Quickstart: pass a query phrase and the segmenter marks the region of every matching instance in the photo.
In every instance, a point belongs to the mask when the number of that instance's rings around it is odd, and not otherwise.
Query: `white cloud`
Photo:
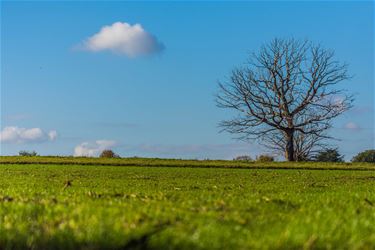
[[[33,143],[44,142],[49,140],[51,141],[55,140],[57,136],[57,131],[53,130],[46,132],[39,128],[29,128],[31,129],[24,128],[20,128],[16,126],[8,126],[10,127],[6,127],[1,131],[0,132],[0,142],[7,143],[14,143],[18,144],[27,143]]]
[[[143,55],[147,55],[159,52],[164,49],[164,45],[158,41],[156,37],[144,30],[144,28],[139,24],[132,25],[125,22],[117,22],[107,26],[102,27],[100,31],[87,39],[83,45],[85,49],[96,52],[101,51],[108,50],[118,54],[123,54],[129,57],[134,57]]]
[[[361,128],[359,125],[353,122],[349,122],[345,124],[344,127],[345,129],[352,130],[360,130]]]
[[[344,104],[345,98],[342,96],[337,95],[332,98],[332,103],[335,105],[339,106]]]
[[[116,142],[112,140],[98,140],[93,143],[88,142],[84,142],[78,145],[74,148],[74,156],[88,156],[86,157],[98,156],[102,151],[106,149],[110,149],[116,145]]]
[[[57,131],[53,130],[48,132],[48,136],[50,140],[55,140],[57,136]]]

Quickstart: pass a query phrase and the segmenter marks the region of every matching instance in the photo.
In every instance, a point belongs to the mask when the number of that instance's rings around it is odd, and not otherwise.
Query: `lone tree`
[[[330,138],[322,133],[314,134],[304,134],[298,131],[294,131],[294,161],[309,161],[313,160],[316,155],[322,150],[326,149],[329,145],[325,142],[325,138]],[[264,136],[261,144],[271,151],[277,154],[284,154],[286,148],[287,142],[283,133],[279,131],[274,131]]]
[[[335,88],[337,84],[350,78],[347,71],[347,65],[335,60],[333,51],[324,49],[320,45],[316,45],[309,41],[300,41],[293,39],[274,39],[270,43],[263,45],[258,53],[253,53],[244,66],[233,70],[228,80],[219,84],[219,91],[216,99],[218,107],[231,109],[237,111],[237,116],[231,119],[223,121],[219,124],[225,131],[235,134],[238,139],[252,139],[278,148],[282,147],[288,161],[297,161],[296,149],[302,152],[298,147],[304,143],[306,148],[314,149],[323,139],[332,138],[324,132],[331,127],[333,119],[351,108],[353,100],[352,96],[347,94],[344,90]],[[277,145],[274,140],[279,140]]]

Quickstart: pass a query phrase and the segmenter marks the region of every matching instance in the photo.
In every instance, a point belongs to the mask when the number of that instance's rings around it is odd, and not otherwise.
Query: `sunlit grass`
[[[105,166],[55,165],[36,165],[0,164],[0,248],[9,249],[31,248],[36,249],[178,249],[310,249],[373,249],[375,245],[375,171],[327,170],[296,170],[201,168]]]
[[[348,162],[344,163],[298,162],[266,162],[250,161],[214,160],[193,160],[171,159],[147,158],[129,157],[131,158],[106,158],[84,157],[67,157],[45,156],[30,157],[10,156],[0,156],[0,164],[36,164],[81,165],[92,165],[115,166],[145,166],[152,167],[156,166],[173,167],[186,167],[217,168],[242,168],[265,169],[331,169],[354,170],[375,170],[375,163],[354,163]]]

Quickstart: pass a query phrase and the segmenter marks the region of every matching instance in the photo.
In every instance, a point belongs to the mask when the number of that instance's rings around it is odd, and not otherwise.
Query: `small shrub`
[[[311,156],[310,158],[307,154],[297,154],[293,157],[295,157],[295,161],[300,162],[308,162],[313,160]]]
[[[375,150],[366,150],[366,151],[358,153],[354,158],[353,156],[352,162],[364,162],[375,163]]]
[[[264,154],[262,155],[260,155],[256,157],[256,161],[261,162],[272,162],[274,161],[274,157],[270,155]]]
[[[120,156],[115,153],[111,150],[103,150],[99,157],[102,158],[120,158]]]
[[[37,152],[35,151],[27,151],[23,150],[19,152],[19,156],[28,156],[26,157],[38,156]]]
[[[343,156],[339,153],[337,148],[335,149],[326,149],[319,152],[318,153],[314,158],[315,161],[322,162],[343,162]]]
[[[235,161],[252,161],[254,160],[250,157],[252,156],[245,155],[241,155],[243,156],[238,156],[233,159]]]

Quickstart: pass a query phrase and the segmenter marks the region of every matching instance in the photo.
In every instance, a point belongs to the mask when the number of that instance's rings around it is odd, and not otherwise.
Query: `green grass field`
[[[110,160],[86,159],[39,157],[26,159],[15,157],[0,157],[0,249],[211,249],[375,249],[375,165],[362,164],[270,163],[266,164],[250,163],[239,163],[228,161],[193,161],[128,159]]]

